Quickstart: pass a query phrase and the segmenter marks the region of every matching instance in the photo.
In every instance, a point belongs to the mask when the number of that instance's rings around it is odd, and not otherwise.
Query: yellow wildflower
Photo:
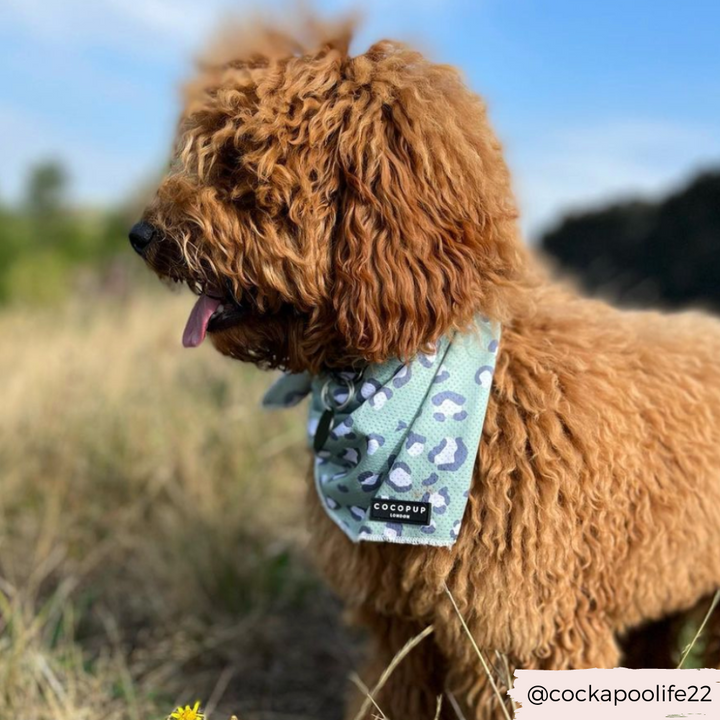
[[[169,716],[168,720],[204,720],[204,714],[199,711],[200,701],[197,701],[192,708],[188,705],[184,707],[179,707]]]

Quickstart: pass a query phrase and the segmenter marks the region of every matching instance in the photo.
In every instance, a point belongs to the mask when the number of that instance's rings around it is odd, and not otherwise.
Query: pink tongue
[[[209,297],[205,295],[201,295],[194,306],[188,319],[183,335],[183,346],[188,348],[199,346],[203,341],[206,335],[208,323],[212,315],[217,309],[221,302],[219,299]]]

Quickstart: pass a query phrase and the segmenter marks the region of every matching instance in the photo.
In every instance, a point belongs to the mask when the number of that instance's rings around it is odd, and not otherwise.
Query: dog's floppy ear
[[[342,192],[334,244],[334,304],[340,332],[348,346],[373,363],[393,357],[409,358],[450,330],[466,328],[478,311],[502,320],[502,292],[517,280],[523,256],[516,238],[515,221],[516,213],[499,145],[488,126],[482,101],[466,89],[454,69],[429,63],[419,54],[384,41],[349,63],[346,80],[353,95],[337,145]]]

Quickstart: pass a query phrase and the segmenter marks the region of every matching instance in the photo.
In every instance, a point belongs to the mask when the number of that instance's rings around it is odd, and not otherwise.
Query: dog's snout
[[[146,221],[140,221],[133,226],[129,232],[129,239],[132,246],[136,252],[142,255],[156,238],[157,234],[155,227]]]

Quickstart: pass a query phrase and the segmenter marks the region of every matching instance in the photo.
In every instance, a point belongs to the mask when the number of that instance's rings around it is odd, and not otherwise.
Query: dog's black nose
[[[136,252],[142,255],[153,241],[157,234],[156,229],[149,223],[144,221],[140,221],[133,226],[129,233],[129,239],[132,246]]]

